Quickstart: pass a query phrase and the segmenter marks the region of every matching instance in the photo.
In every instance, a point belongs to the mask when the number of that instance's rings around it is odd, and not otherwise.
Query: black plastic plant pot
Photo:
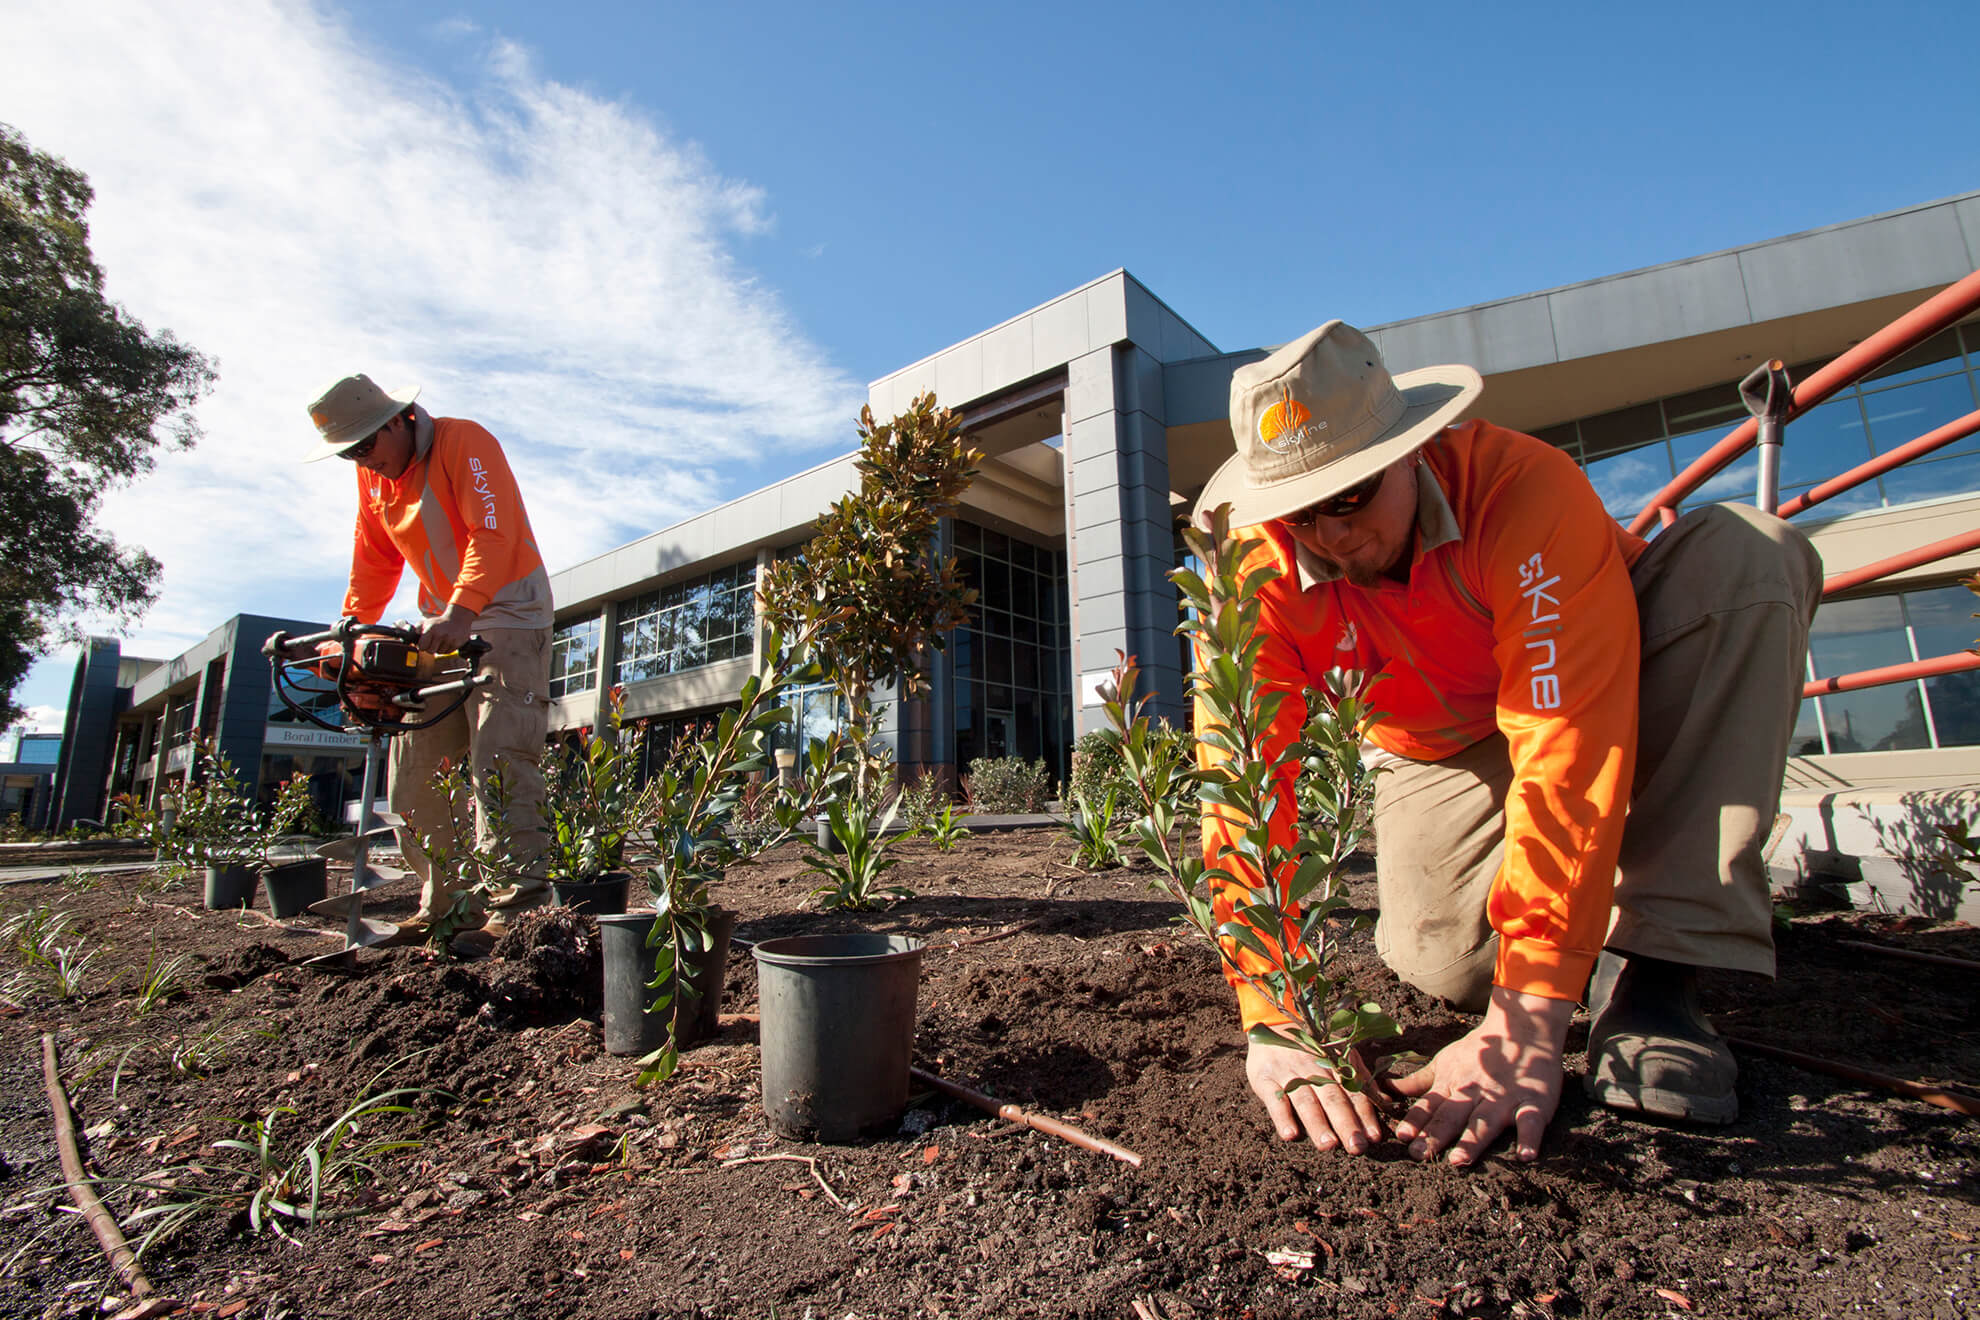
[[[553,881],[551,886],[554,904],[579,912],[600,916],[625,913],[629,883],[632,877],[627,871],[605,872],[592,881],[578,882]]]
[[[263,875],[262,881],[267,893],[271,914],[279,919],[286,919],[299,915],[312,903],[323,900],[327,895],[327,862],[321,858],[309,858],[270,867]]]
[[[647,986],[653,978],[655,952],[646,943],[657,914],[648,910],[634,913],[607,914],[599,917],[604,986],[602,1022],[605,1049],[613,1055],[644,1055],[663,1046],[667,1035],[668,1013],[652,1011],[660,991]],[[717,907],[708,915],[708,947],[698,960],[700,964],[690,981],[691,995],[677,996],[671,1010],[678,1024],[676,1047],[683,1048],[716,1034],[729,946],[737,914]]]
[[[852,934],[784,938],[762,942],[753,951],[758,963],[763,1106],[771,1127],[785,1137],[843,1143],[897,1123],[907,1104],[923,944],[909,937]]]
[[[248,864],[208,865],[206,869],[204,905],[208,910],[218,910],[251,907],[257,884],[257,871]]]

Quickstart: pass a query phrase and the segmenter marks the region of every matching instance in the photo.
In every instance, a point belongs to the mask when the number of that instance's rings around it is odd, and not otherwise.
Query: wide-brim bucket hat
[[[318,439],[302,461],[313,462],[340,454],[366,439],[414,401],[420,392],[420,386],[405,386],[389,393],[364,374],[358,373],[341,379],[309,406],[309,413],[318,433]]]
[[[1230,419],[1237,452],[1213,473],[1194,509],[1199,521],[1222,503],[1232,504],[1232,525],[1250,525],[1286,516],[1344,491],[1415,451],[1456,420],[1483,390],[1478,371],[1463,364],[1431,366],[1392,376],[1373,342],[1352,326],[1334,319],[1233,374],[1230,393]]]

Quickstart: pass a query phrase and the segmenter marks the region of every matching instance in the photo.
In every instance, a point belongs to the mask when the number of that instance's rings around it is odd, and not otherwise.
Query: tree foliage
[[[983,455],[963,442],[960,420],[926,392],[889,423],[877,423],[870,408],[860,410],[860,490],[833,504],[800,557],[781,561],[767,573],[761,591],[767,621],[788,634],[811,631],[845,705],[856,756],[864,752],[872,733],[871,689],[877,684],[899,683],[903,696],[917,696],[927,681],[921,663],[930,648],[943,649],[947,633],[965,622],[976,591],[964,586],[954,558],[938,559],[933,544],[940,518],[955,513]],[[880,786],[863,759],[853,789],[864,800]]]
[[[191,406],[216,380],[213,362],[166,331],[152,332],[104,295],[102,272],[92,257],[85,215],[94,195],[83,172],[33,148],[15,129],[0,123],[0,511],[0,727],[18,715],[10,694],[32,660],[57,643],[77,638],[76,616],[94,612],[129,624],[154,599],[161,566],[140,547],[122,545],[95,521],[103,494],[152,470],[158,448],[187,449],[199,435]]]

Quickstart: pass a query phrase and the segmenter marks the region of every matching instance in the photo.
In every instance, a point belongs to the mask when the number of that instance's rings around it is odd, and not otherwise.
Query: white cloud
[[[476,418],[501,437],[523,481],[537,538],[553,571],[760,484],[763,462],[796,467],[804,451],[844,448],[863,391],[831,365],[736,258],[737,241],[773,228],[761,190],[721,173],[691,144],[672,139],[640,110],[543,79],[523,49],[454,23],[448,35],[483,53],[479,82],[455,87],[401,61],[330,11],[264,0],[162,5],[122,0],[12,3],[0,56],[0,117],[89,175],[97,191],[91,239],[113,295],[154,328],[166,327],[219,360],[220,386],[199,410],[207,438],[106,504],[106,524],[165,562],[165,592],[128,651],[169,655],[239,610],[328,618],[340,600],[355,495],[346,465],[296,463],[312,437],[304,406],[338,376],[362,369],[387,386],[417,380],[435,413]]]

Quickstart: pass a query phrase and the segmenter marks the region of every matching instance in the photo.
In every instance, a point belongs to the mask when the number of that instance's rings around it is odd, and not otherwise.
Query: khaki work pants
[[[413,830],[435,833],[451,828],[446,796],[432,782],[443,758],[468,765],[476,795],[475,846],[490,850],[494,837],[490,818],[496,804],[487,791],[489,773],[499,768],[509,803],[504,818],[509,834],[508,868],[515,881],[491,897],[495,906],[528,906],[544,897],[547,838],[544,826],[545,787],[540,763],[547,734],[551,629],[491,628],[476,635],[491,646],[480,668],[493,680],[475,691],[460,709],[431,728],[399,735],[390,742],[391,805],[414,827],[397,832],[407,864],[423,881],[417,922],[427,922],[451,909],[456,890],[445,875],[437,875]]]
[[[1784,764],[1803,686],[1808,630],[1822,588],[1821,562],[1805,537],[1789,524],[1746,506],[1712,506],[1686,514],[1652,541],[1631,572],[1641,626],[1639,743],[1608,947],[1680,963],[1774,974],[1770,897],[1762,850],[1778,808]],[[1486,918],[1486,900],[1504,853],[1504,802],[1511,778],[1507,742],[1498,733],[1440,762],[1382,758],[1391,769],[1377,778],[1375,809],[1379,906],[1377,950],[1402,980],[1471,1011],[1482,1011],[1489,997],[1499,943]]]

